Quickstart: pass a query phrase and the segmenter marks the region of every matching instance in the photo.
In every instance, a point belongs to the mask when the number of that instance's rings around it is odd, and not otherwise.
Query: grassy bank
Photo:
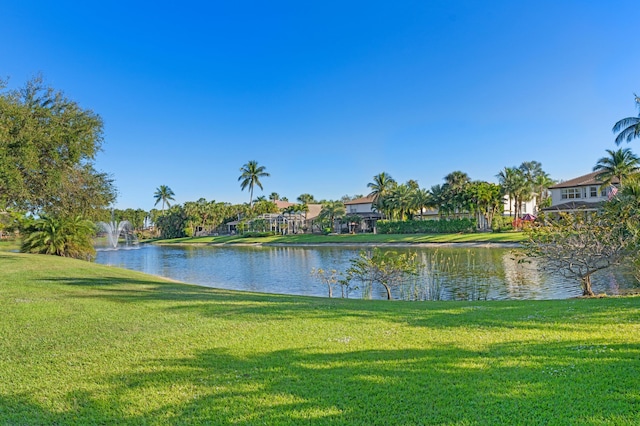
[[[2,319],[0,325],[0,424],[383,424],[589,424],[640,424],[640,298],[601,299],[528,302],[397,302],[326,299],[240,293],[177,284],[139,273],[54,257],[0,253]]]
[[[251,244],[255,243],[270,244],[375,244],[396,243],[409,244],[432,243],[517,243],[523,241],[525,235],[521,232],[511,232],[507,233],[482,233],[460,234],[361,234],[321,235],[307,234],[263,237],[221,236],[192,237],[167,240],[157,240],[156,243],[167,244]]]

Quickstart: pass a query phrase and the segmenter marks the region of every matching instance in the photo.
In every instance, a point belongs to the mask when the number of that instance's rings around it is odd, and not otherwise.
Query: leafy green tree
[[[614,178],[618,180],[621,186],[631,176],[637,173],[640,169],[640,159],[627,148],[615,151],[607,149],[609,156],[600,158],[592,170],[600,172],[596,176],[597,179],[603,182],[603,186],[607,186],[612,184]]]
[[[615,133],[619,133],[616,137],[615,142],[619,146],[623,141],[630,142],[631,140],[640,136],[640,115],[637,117],[630,117],[624,118],[615,123],[612,130]],[[640,109],[640,98],[634,94],[636,106]]]
[[[112,179],[106,174],[97,172],[93,167],[96,154],[101,150],[103,139],[103,123],[100,117],[91,110],[84,109],[58,91],[46,86],[40,76],[28,82],[23,89],[12,91],[4,91],[4,84],[0,82],[0,209],[14,208],[38,214],[43,213],[58,216],[91,216],[114,201],[116,195]]]
[[[262,200],[255,203],[253,207],[253,211],[255,215],[259,215],[269,213],[277,213],[279,210],[276,204],[272,201]]]
[[[165,207],[165,203],[167,207],[171,207],[170,201],[174,201],[174,192],[169,187],[165,185],[160,185],[156,190],[154,194],[155,201],[154,206],[161,202],[162,202],[162,211],[164,214]]]
[[[189,218],[183,207],[179,205],[174,205],[157,217],[156,224],[160,232],[160,236],[167,239],[184,237],[186,235],[185,231],[188,227],[188,222]]]
[[[95,259],[95,251],[92,238],[95,233],[94,223],[79,216],[71,218],[60,218],[42,215],[39,219],[29,222],[22,231],[24,238],[21,247],[21,252],[54,255],[91,261]]]
[[[278,193],[274,192],[272,192],[269,196],[269,200],[272,201],[278,201],[280,199],[280,195]]]
[[[250,207],[253,207],[253,196],[254,186],[258,186],[262,191],[263,187],[260,178],[264,177],[268,177],[271,175],[265,171],[267,169],[263,166],[258,166],[258,162],[252,160],[247,163],[240,168],[241,174],[237,180],[241,182],[241,189],[245,190],[248,186],[250,194]]]

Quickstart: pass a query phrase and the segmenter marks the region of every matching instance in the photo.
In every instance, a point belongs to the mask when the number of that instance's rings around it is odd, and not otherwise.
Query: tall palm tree
[[[629,148],[614,150],[605,150],[610,156],[600,158],[592,170],[600,172],[596,176],[597,179],[603,182],[603,186],[611,185],[614,178],[617,178],[621,186],[626,179],[640,170],[640,158],[633,154]]]
[[[374,203],[381,197],[385,196],[390,192],[392,188],[396,186],[396,181],[388,174],[382,171],[381,173],[373,177],[373,182],[368,183],[367,187],[371,189],[369,196],[373,196],[374,200]]]
[[[241,174],[238,179],[241,183],[241,189],[243,190],[249,186],[250,198],[250,207],[254,206],[253,205],[253,194],[254,186],[258,186],[262,191],[263,187],[260,181],[260,178],[269,176],[271,175],[264,170],[266,170],[264,166],[258,166],[257,161],[252,160],[247,163],[240,168]]]
[[[503,188],[505,193],[509,198],[510,204],[509,208],[510,214],[512,210],[511,205],[512,201],[514,205],[514,215],[517,219],[519,216],[520,205],[522,201],[521,196],[527,196],[527,190],[530,186],[527,181],[522,170],[514,167],[505,167],[497,176],[499,181]]]
[[[612,129],[613,133],[618,133],[615,140],[616,144],[619,145],[624,141],[630,142],[631,140],[640,136],[640,115],[637,117],[630,117],[624,118],[615,123]],[[640,109],[640,97],[634,94],[636,106]]]
[[[388,217],[390,217],[389,203],[385,202],[385,198],[389,195],[392,189],[396,187],[397,183],[390,175],[382,171],[381,173],[373,177],[373,182],[368,183],[367,187],[371,189],[369,196],[373,198],[372,206],[378,211],[383,213]]]
[[[162,185],[157,188],[153,198],[157,199],[153,206],[157,205],[162,200],[162,211],[164,214],[165,204],[169,207],[171,206],[170,201],[174,200],[173,196],[175,195],[173,191],[166,185]]]

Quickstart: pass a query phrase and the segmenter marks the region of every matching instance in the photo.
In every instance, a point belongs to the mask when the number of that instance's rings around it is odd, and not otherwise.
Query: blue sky
[[[97,169],[113,174],[119,193],[116,208],[153,208],[155,188],[164,184],[172,188],[179,203],[203,198],[236,203],[249,201],[237,182],[240,167],[251,159],[266,167],[271,177],[262,179],[265,195],[275,192],[292,200],[304,192],[326,200],[367,192],[367,183],[383,170],[400,182],[415,178],[423,188],[438,184],[450,171],[463,170],[475,180],[495,181],[500,169],[536,159],[554,179],[569,179],[588,172],[607,149],[615,149],[612,125],[620,118],[637,115],[632,94],[640,91],[640,58],[632,48],[638,35],[630,15],[638,9],[636,1],[327,1],[139,2],[21,1],[3,1],[0,34],[0,76],[9,78],[10,87],[16,87],[40,72],[49,84],[104,118],[104,148],[96,160]]]

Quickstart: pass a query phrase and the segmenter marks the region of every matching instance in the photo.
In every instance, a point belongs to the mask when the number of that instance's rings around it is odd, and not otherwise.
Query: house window
[[[590,189],[590,197],[597,197],[598,195],[598,188],[594,186],[591,186]]]
[[[561,191],[561,198],[564,199],[573,199],[584,198],[582,188],[563,188]]]

